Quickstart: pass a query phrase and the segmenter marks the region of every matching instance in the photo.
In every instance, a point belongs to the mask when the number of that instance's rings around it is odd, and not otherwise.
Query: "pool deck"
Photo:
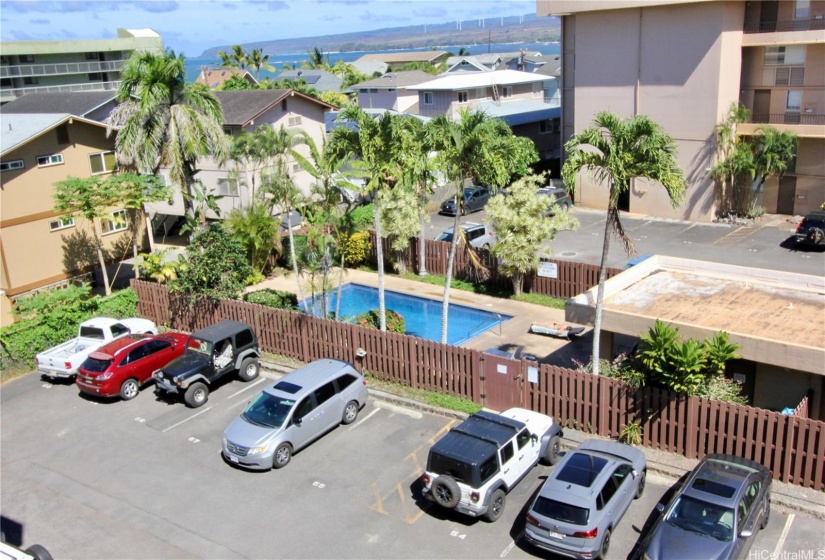
[[[565,323],[564,310],[487,296],[453,289],[450,293],[450,302],[505,315],[509,315],[513,318],[460,345],[464,347],[482,350],[497,348],[504,350],[523,345],[525,353],[535,355],[539,362],[565,367],[576,368],[578,363],[586,364],[590,359],[592,343],[592,330],[588,327],[583,335],[571,341],[529,333],[528,329],[534,321]],[[385,289],[415,296],[442,301],[443,287],[385,275]],[[257,284],[253,289],[271,288],[297,293],[297,286],[293,275],[289,273]],[[378,275],[375,273],[348,269],[343,282],[378,287]]]

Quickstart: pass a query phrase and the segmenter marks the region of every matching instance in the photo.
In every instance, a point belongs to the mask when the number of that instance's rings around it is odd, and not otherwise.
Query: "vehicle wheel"
[[[239,376],[241,380],[248,382],[257,378],[260,372],[260,366],[259,361],[255,358],[250,357],[243,360],[239,372]]]
[[[769,523],[770,513],[770,496],[767,495],[765,505],[765,512],[764,516],[760,525],[760,529],[765,529]]]
[[[46,548],[38,544],[34,544],[25,550],[26,553],[30,555],[36,560],[53,560],[53,558]]]
[[[506,499],[506,493],[500,488],[494,491],[491,497],[487,512],[483,516],[486,521],[491,522],[497,521],[501,516],[504,510]]]
[[[274,454],[273,461],[273,467],[276,469],[280,469],[286,466],[290,462],[293,450],[289,444],[284,443],[279,446],[276,450]]]
[[[812,244],[819,245],[825,238],[825,233],[822,229],[818,228],[811,228],[808,232],[808,238]]]
[[[209,388],[204,383],[196,382],[188,388],[184,396],[185,403],[192,408],[196,408],[202,406],[208,399]]]
[[[346,406],[343,413],[342,422],[345,426],[355,421],[358,415],[359,410],[359,406],[357,401],[350,401]]]
[[[643,470],[641,474],[640,473],[640,478],[637,490],[634,499],[639,499],[643,494],[645,488],[646,480],[646,470]]]
[[[559,455],[560,447],[560,439],[558,435],[553,435],[550,439],[547,446],[544,457],[544,462],[549,465],[555,465],[560,459]]]
[[[138,395],[139,391],[139,385],[136,379],[131,378],[124,381],[120,389],[120,396],[122,400],[126,401],[130,400],[134,398]]]
[[[607,554],[609,549],[611,536],[611,532],[608,528],[605,533],[601,544],[599,554],[599,558],[603,559],[607,558]]]
[[[445,508],[450,509],[454,509],[458,504],[460,500],[461,492],[457,482],[451,476],[443,475],[436,478],[433,482],[431,490],[436,503]]]

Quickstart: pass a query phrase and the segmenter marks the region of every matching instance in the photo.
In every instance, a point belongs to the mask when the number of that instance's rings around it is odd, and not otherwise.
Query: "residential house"
[[[106,39],[0,42],[0,103],[4,103],[26,94],[42,92],[115,91],[120,85],[120,71],[125,61],[136,51],[163,52],[162,38],[154,30],[147,29],[117,29],[117,38]]]
[[[765,185],[760,204],[770,213],[807,214],[825,201],[825,0],[768,1],[620,0],[609,2],[582,2],[563,0],[537,0],[538,15],[562,15],[562,140],[588,127],[598,112],[608,110],[622,116],[648,115],[676,140],[679,162],[687,177],[686,199],[681,207],[673,210],[664,188],[635,180],[629,193],[618,201],[621,210],[662,217],[709,221],[717,215],[717,190],[709,172],[718,161],[715,151],[715,126],[724,120],[731,105],[741,102],[751,111],[751,122],[736,127],[737,134],[751,140],[763,122],[798,135],[800,139],[794,167],[781,180],[771,179]],[[581,174],[576,190],[578,206],[604,209],[607,205],[607,187]]]
[[[447,73],[471,71],[490,71],[507,69],[534,72],[543,65],[544,61],[540,59],[542,53],[521,51],[512,53],[489,53],[476,55],[458,56],[449,57],[446,62],[448,67]]]
[[[558,104],[558,98],[554,93],[557,89],[555,79],[542,75],[512,70],[488,71],[447,74],[406,89],[419,92],[419,115],[429,117],[440,115],[456,118],[461,108],[470,107],[485,111],[490,115],[503,119],[511,128],[516,135],[530,138],[534,142],[542,160],[558,159],[560,150],[558,124],[561,110]]]
[[[382,75],[388,72],[389,67],[387,63],[379,61],[354,61],[347,64],[353,67],[357,71],[368,76]]]
[[[3,105],[1,110],[2,114],[52,113],[56,114],[65,113],[100,122],[106,122],[117,103],[116,98],[116,93],[111,91],[90,91],[88,92],[45,93],[30,93]]]
[[[87,280],[98,264],[93,238],[93,225],[80,216],[64,216],[54,211],[54,184],[71,176],[83,178],[111,173],[115,169],[114,136],[107,137],[105,124],[67,113],[55,114],[8,113],[3,110],[0,131],[0,292],[0,322],[5,326],[12,321],[11,310],[13,300],[43,289],[62,285],[77,279]],[[129,243],[127,210],[114,207],[108,218],[102,221],[104,251],[110,251],[118,244]]]
[[[248,70],[227,68],[210,69],[203,67],[194,82],[206,85],[212,89],[218,89],[229,79],[236,76],[244,79],[252,86],[258,86],[259,82]]]
[[[292,70],[286,70],[275,76],[274,80],[278,81],[286,79],[293,81],[303,81],[310,87],[320,93],[327,92],[340,92],[343,84],[343,78],[325,70],[321,70],[297,68]]]
[[[316,99],[293,90],[277,89],[219,91],[213,92],[222,105],[224,120],[223,126],[226,134],[235,137],[243,131],[253,132],[259,126],[270,126],[278,129],[282,126],[289,132],[301,131],[312,138],[320,149],[326,134],[324,118],[324,113],[334,107]],[[220,167],[212,158],[201,158],[197,165],[199,179],[210,194],[222,196],[218,201],[221,216],[226,216],[232,209],[248,205],[260,184],[260,169],[246,169],[241,162],[230,161]],[[182,196],[178,188],[170,202],[147,204],[146,208],[152,217],[155,236],[160,235],[185,213]],[[289,174],[303,193],[308,194],[313,181],[312,176],[303,170],[294,159],[288,156],[287,163]],[[295,149],[307,158],[309,154],[307,146],[299,146]],[[161,168],[161,173],[169,182],[168,170]],[[216,219],[220,217],[210,212],[207,217]]]
[[[609,359],[632,350],[640,335],[647,333],[658,319],[678,329],[681,338],[702,341],[725,331],[741,358],[727,364],[727,376],[742,384],[741,392],[753,406],[775,410],[794,409],[807,397],[809,417],[825,421],[825,330],[820,328],[825,311],[825,279],[821,277],[655,255],[605,281],[600,341],[600,357]],[[566,321],[593,325],[598,287],[593,288],[568,301],[565,307]],[[811,328],[793,329],[787,325],[815,325]]]
[[[358,62],[383,62],[387,64],[392,68],[398,68],[411,63],[427,63],[435,65],[445,62],[450,55],[447,51],[426,50],[424,51],[394,52],[386,53],[374,53],[366,54],[355,61]]]
[[[418,92],[407,88],[433,79],[433,75],[420,70],[408,71],[390,72],[380,77],[356,84],[347,89],[347,93],[357,93],[358,104],[362,109],[388,109],[400,112],[418,114]]]

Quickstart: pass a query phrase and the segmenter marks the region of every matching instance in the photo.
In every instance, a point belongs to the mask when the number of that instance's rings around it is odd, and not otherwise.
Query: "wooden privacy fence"
[[[524,292],[535,293],[558,298],[569,298],[580,294],[598,284],[599,266],[570,261],[551,259],[540,259],[543,262],[556,264],[557,278],[542,277],[533,272],[525,277]],[[425,266],[428,273],[436,275],[445,275],[449,258],[450,242],[425,240]],[[487,251],[474,249],[481,263],[487,269],[486,278],[481,281],[491,287],[509,289],[512,281],[499,273],[497,260]],[[453,272],[453,276],[458,279],[480,281],[478,271],[473,267],[466,249],[462,247],[457,247]],[[413,238],[405,254],[408,267],[416,271],[419,258],[419,238]],[[369,260],[371,265],[376,266],[375,233],[370,231],[371,250]],[[620,269],[606,268],[606,280],[621,272]],[[385,259],[391,255],[386,249],[389,245],[385,238],[384,243]],[[385,267],[389,267],[389,260],[385,260]]]
[[[306,362],[321,358],[333,358],[347,361],[385,381],[466,398],[497,409],[520,406],[552,416],[565,426],[606,437],[617,437],[626,424],[641,419],[645,446],[699,458],[718,451],[752,459],[770,468],[775,479],[821,490],[825,489],[825,422],[712,400],[684,396],[650,387],[634,391],[621,381],[548,365],[497,357],[474,350],[446,345],[411,336],[395,334],[235,300],[203,303],[193,310],[183,297],[170,295],[165,286],[132,279],[132,286],[139,298],[138,313],[158,323],[180,330],[197,330],[225,318],[247,323],[255,329],[262,349]],[[362,359],[357,356],[359,347],[367,353]]]

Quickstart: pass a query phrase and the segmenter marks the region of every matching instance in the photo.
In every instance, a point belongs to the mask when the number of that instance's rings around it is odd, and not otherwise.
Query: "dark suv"
[[[490,189],[484,186],[471,186],[464,188],[462,197],[459,197],[457,205],[455,198],[450,198],[442,203],[440,209],[440,214],[455,215],[459,213],[463,215],[481,210],[485,207],[491,196]]]
[[[260,351],[255,333],[250,326],[240,322],[225,320],[191,334],[184,354],[151,375],[156,380],[156,393],[183,394],[185,403],[190,407],[195,408],[204,404],[208,400],[209,386],[224,376],[237,371],[240,378],[245,381],[250,381],[258,377],[260,369],[259,361]]]
[[[798,225],[795,235],[795,239],[796,243],[810,245],[816,247],[825,247],[825,211],[814,211],[805,217]]]

